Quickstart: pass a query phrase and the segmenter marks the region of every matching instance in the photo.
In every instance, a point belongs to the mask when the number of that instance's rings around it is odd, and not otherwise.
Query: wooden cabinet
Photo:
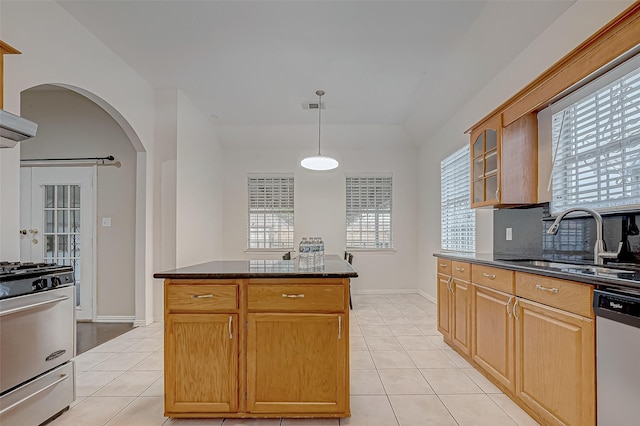
[[[188,413],[219,412],[224,413],[236,411],[238,407],[238,314],[168,314],[165,319],[165,413]]]
[[[595,332],[593,319],[587,318],[554,308],[519,298],[514,310],[516,318],[516,353],[517,363],[516,396],[537,414],[545,425],[596,425],[595,403]]]
[[[454,261],[452,263],[452,274],[453,278],[451,282],[452,294],[452,304],[451,315],[452,319],[451,338],[452,343],[463,353],[470,356],[471,342],[471,287],[469,282],[471,269],[470,264]]]
[[[349,392],[349,278],[259,278],[255,279],[219,279],[203,280],[169,279],[165,281],[165,415],[171,417],[348,417],[350,413]]]
[[[442,334],[445,341],[451,341],[451,328],[452,320],[451,316],[452,308],[452,292],[451,261],[446,259],[439,258],[438,261],[437,288],[437,305],[438,309],[437,322],[437,329]]]
[[[470,150],[471,162],[471,208],[490,206],[503,206],[535,203],[537,199],[537,120],[536,114],[527,114],[506,127],[502,127],[502,116],[498,114],[491,117],[472,129]]]
[[[474,282],[472,286],[472,322],[473,326],[472,335],[472,346],[471,355],[473,360],[489,374],[506,388],[513,392],[515,388],[515,324],[511,309],[515,298],[513,295],[479,285]]]
[[[348,346],[344,344],[348,338],[348,329],[345,329],[346,322],[342,314],[280,313],[248,313],[247,367],[248,413],[296,413],[302,415],[309,413],[329,413],[344,412],[348,396],[346,353]]]

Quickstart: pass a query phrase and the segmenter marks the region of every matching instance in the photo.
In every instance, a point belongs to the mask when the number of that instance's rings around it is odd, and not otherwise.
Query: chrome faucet
[[[603,223],[601,215],[596,211],[588,208],[574,207],[565,210],[559,214],[547,232],[549,234],[556,235],[558,231],[559,225],[566,215],[570,213],[579,211],[588,213],[593,216],[596,222],[596,242],[594,248],[594,264],[600,265],[604,264],[604,259],[615,259],[621,251],[623,244],[621,241],[616,252],[607,252],[604,240],[603,239]]]

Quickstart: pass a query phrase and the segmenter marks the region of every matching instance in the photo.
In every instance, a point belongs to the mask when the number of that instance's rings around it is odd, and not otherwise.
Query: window
[[[475,252],[475,213],[470,207],[470,160],[468,145],[441,161],[441,249],[462,252]]]
[[[389,174],[385,176],[355,176],[346,178],[346,244],[348,248],[377,249],[392,249],[392,178]]]
[[[252,177],[251,175],[248,179],[248,204],[249,208],[248,239],[248,249],[293,249],[294,245],[294,178],[290,176]]]
[[[552,190],[551,213],[557,213],[574,205],[596,209],[612,209],[640,205],[640,61],[632,60],[617,68],[551,107],[553,152]]]

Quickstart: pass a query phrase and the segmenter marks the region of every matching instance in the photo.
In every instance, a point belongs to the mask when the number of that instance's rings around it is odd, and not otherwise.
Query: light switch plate
[[[512,228],[508,227],[510,228],[506,228],[506,234],[505,236],[507,241],[511,241],[512,239]]]
[[[102,226],[105,227],[111,227],[111,218],[109,217],[103,217],[102,220]]]

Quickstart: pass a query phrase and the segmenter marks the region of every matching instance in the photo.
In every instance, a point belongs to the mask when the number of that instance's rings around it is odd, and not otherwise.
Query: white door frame
[[[91,201],[90,199],[91,210],[89,218],[90,224],[90,228],[91,270],[89,276],[89,290],[91,294],[90,314],[85,316],[80,315],[79,319],[95,321],[97,312],[97,223],[96,219],[97,209],[97,164],[73,164],[63,167],[47,165],[36,165],[22,166],[20,171],[21,183],[20,193],[21,195],[21,200],[20,204],[21,212],[20,218],[21,222],[21,229],[27,231],[26,235],[21,235],[21,260],[32,259],[31,254],[26,251],[32,248],[31,240],[34,236],[29,231],[33,226],[31,217],[33,208],[32,195],[33,189],[33,173],[34,167],[43,168],[45,167],[53,169],[68,169],[71,167],[84,167],[91,175]],[[80,291],[82,296],[82,288],[87,288],[86,278],[83,282],[83,286]],[[42,239],[44,236],[36,234],[38,239]],[[29,218],[25,217],[28,210],[29,212]],[[65,185],[73,182],[64,181]],[[64,184],[61,180],[59,184]],[[40,228],[39,224],[36,229]],[[51,182],[56,184],[59,182]]]

